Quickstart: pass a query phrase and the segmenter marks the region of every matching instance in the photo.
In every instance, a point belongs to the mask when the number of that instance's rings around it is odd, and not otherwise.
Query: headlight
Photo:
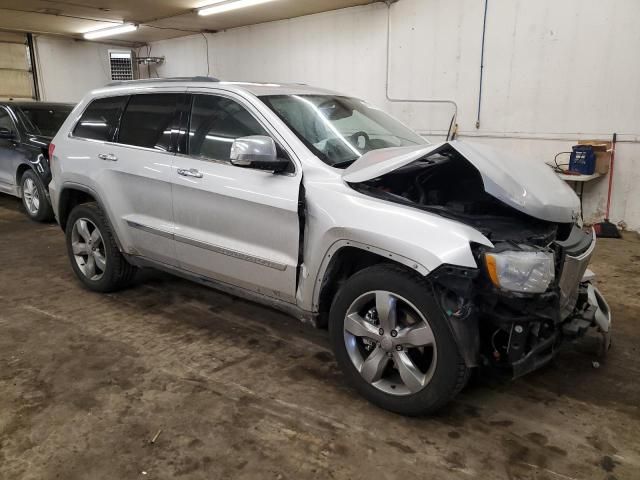
[[[544,293],[554,278],[554,253],[519,251],[506,251],[499,253],[485,253],[485,262],[489,276],[494,284],[499,287],[510,291],[526,293]]]

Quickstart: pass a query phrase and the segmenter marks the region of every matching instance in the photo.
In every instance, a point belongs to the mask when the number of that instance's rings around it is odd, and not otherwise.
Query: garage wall
[[[103,86],[110,81],[110,74],[108,56],[108,49],[122,49],[122,47],[112,45],[81,41],[58,37],[38,35],[34,36],[34,40],[41,96],[43,100],[50,101],[77,102],[89,91],[95,88]]]
[[[22,33],[0,32],[0,99],[31,99],[35,98],[33,79],[31,71],[31,67],[27,44],[27,35]]]
[[[391,68],[389,91],[394,98],[454,98],[459,106],[460,136],[487,142],[535,161],[552,161],[555,153],[569,149],[578,139],[593,138],[609,139],[614,130],[619,133],[612,216],[613,221],[625,220],[630,229],[640,230],[640,194],[635,190],[640,181],[640,62],[636,61],[640,40],[640,31],[634,23],[640,16],[640,3],[636,0],[563,0],[489,0],[486,35],[484,87],[480,128],[475,128],[477,106],[483,11],[484,3],[478,0],[401,0],[390,8]],[[208,36],[211,73],[225,79],[311,83],[362,97],[392,112],[424,134],[437,140],[451,113],[449,107],[392,105],[385,100],[388,8],[380,3],[294,19],[231,30]],[[159,76],[206,75],[206,45],[201,35],[154,43],[154,55],[166,55],[166,64],[158,68]],[[585,219],[591,222],[601,220],[606,202],[606,178],[588,184],[585,193]]]

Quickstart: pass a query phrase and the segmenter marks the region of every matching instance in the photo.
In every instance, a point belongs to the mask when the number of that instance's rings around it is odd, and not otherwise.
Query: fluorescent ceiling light
[[[206,1],[203,1],[194,9],[197,10],[201,8],[206,8],[211,6],[215,4],[218,4],[229,1],[231,0],[210,0]]]
[[[134,31],[138,29],[138,25],[132,24],[124,24],[111,27],[105,28],[84,33],[84,38],[89,40],[94,39],[116,35],[130,32]]]
[[[216,14],[238,9],[252,6],[268,2],[274,0],[229,0],[222,4],[222,0],[218,0],[209,5],[198,9],[198,14],[203,16],[208,15]]]

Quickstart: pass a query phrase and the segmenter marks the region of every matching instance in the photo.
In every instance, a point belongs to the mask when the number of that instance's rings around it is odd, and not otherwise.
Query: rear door
[[[5,128],[15,133],[15,139],[4,139],[0,138],[0,191],[4,192],[15,193],[16,168],[23,156],[18,149],[19,141],[20,137],[15,123],[8,109],[4,106],[0,106],[0,128]]]
[[[295,166],[293,152],[289,150],[256,109],[243,99],[230,93],[207,94],[194,91],[192,97],[185,154],[176,155],[172,174],[174,219],[176,224],[176,247],[181,267],[194,273],[294,303],[295,297],[299,244],[298,200],[302,173],[300,168]],[[230,162],[230,150],[234,139],[252,135],[271,135],[279,146],[279,153],[292,161],[290,173],[277,174],[234,166]]]
[[[109,217],[116,228],[121,242],[128,253],[142,256],[170,265],[177,265],[173,236],[174,227],[171,202],[171,168],[175,150],[174,146],[179,118],[178,109],[185,96],[184,92],[154,91],[149,93],[96,100],[85,112],[74,132],[74,136],[101,138],[106,135],[111,141],[87,141],[83,150],[89,158],[89,164],[94,166],[94,171],[87,173],[109,211]],[[114,116],[117,120],[114,132],[101,133],[110,129]]]

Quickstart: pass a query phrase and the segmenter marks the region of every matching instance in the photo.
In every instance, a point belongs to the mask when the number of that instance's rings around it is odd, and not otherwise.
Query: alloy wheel
[[[26,207],[29,213],[33,216],[37,215],[40,207],[40,202],[39,193],[37,187],[35,183],[31,178],[27,178],[23,185],[23,196]]]
[[[389,291],[376,290],[366,293],[355,300],[347,311],[344,323],[344,340],[348,354],[353,364],[364,380],[379,390],[392,395],[411,395],[421,390],[431,381],[437,362],[437,349],[434,334],[427,320],[417,308],[404,298]]]
[[[86,218],[80,218],[74,223],[71,234],[71,244],[74,258],[79,269],[87,278],[93,281],[97,281],[101,279],[106,269],[106,264],[107,260],[103,238],[97,226],[90,220]]]

